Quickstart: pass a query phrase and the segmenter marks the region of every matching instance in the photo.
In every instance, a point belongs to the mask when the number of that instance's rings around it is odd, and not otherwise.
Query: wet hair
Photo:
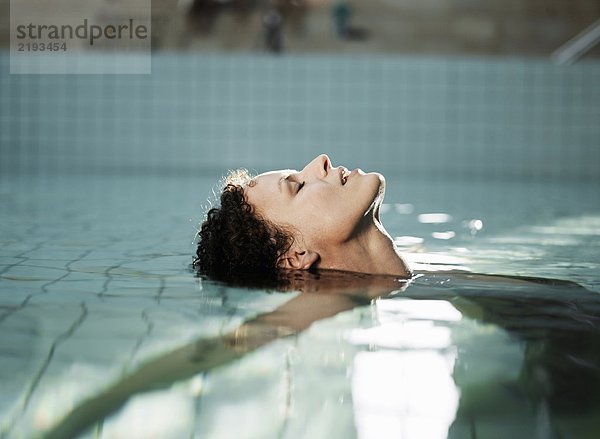
[[[263,218],[245,199],[243,186],[251,182],[251,176],[244,168],[232,172],[225,178],[220,196],[220,206],[211,208],[208,213],[197,234],[197,247],[193,265],[200,275],[205,275],[212,279],[238,285],[256,286],[276,286],[280,284],[282,271],[277,265],[279,259],[293,244],[293,236],[290,231]]]

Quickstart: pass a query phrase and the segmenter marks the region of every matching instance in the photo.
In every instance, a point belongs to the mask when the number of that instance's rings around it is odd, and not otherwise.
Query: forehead
[[[273,198],[279,193],[279,181],[287,176],[293,171],[289,169],[281,170],[270,171],[260,174],[255,177],[245,186],[244,191],[248,202],[253,205],[259,207],[263,202]]]
[[[267,181],[271,179],[278,178],[286,174],[293,170],[288,169],[284,169],[282,170],[276,170],[265,172],[256,176],[253,180],[262,181]]]
[[[251,179],[249,186],[252,189],[262,187],[262,189],[266,189],[268,186],[273,185],[278,183],[280,179],[285,178],[293,170],[286,169],[282,170],[277,170],[265,172],[256,176]]]

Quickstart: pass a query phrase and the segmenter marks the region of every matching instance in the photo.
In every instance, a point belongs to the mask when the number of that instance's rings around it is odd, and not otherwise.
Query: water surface
[[[189,270],[195,229],[214,179],[179,176],[80,175],[43,178],[23,175],[3,178],[0,194],[0,381],[0,436],[29,438],[70,420],[68,414],[115,386],[121,389],[136,372],[181,348],[217,340],[239,327],[243,322],[273,311],[309,293],[333,315],[323,316],[317,312],[299,313],[307,327],[291,333],[281,332],[209,369],[200,361],[183,377],[153,383],[152,390],[132,391],[125,404],[91,422],[83,437],[319,437],[338,438],[433,437],[598,437],[599,370],[600,210],[596,184],[524,182],[408,181],[389,177],[383,221],[411,262],[425,273],[404,290],[377,288],[364,297],[348,299],[353,279],[335,280],[344,286],[329,299],[325,281],[318,292],[271,292],[230,287],[198,278]],[[466,269],[481,273],[554,278],[575,283],[540,283],[450,274],[428,274],[428,270]]]

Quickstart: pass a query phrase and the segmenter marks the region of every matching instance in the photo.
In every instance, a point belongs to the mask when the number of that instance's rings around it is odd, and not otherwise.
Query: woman
[[[385,179],[380,173],[365,173],[358,168],[350,172],[343,166],[333,167],[328,156],[323,153],[306,165],[301,171],[285,170],[267,172],[252,178],[245,170],[231,172],[221,195],[221,206],[210,210],[198,234],[199,240],[194,264],[200,272],[216,279],[245,283],[277,281],[283,269],[329,269],[396,276],[405,279],[412,277],[412,271],[395,248],[392,240],[380,221],[379,212],[384,195]]]

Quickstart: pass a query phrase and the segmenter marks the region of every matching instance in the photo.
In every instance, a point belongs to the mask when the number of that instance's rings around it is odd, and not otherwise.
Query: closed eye
[[[282,180],[287,182],[288,183],[293,183],[297,185],[296,188],[297,188],[295,193],[297,194],[304,187],[305,183],[305,181],[299,182],[292,173],[291,173],[286,176],[281,178],[283,179]]]

